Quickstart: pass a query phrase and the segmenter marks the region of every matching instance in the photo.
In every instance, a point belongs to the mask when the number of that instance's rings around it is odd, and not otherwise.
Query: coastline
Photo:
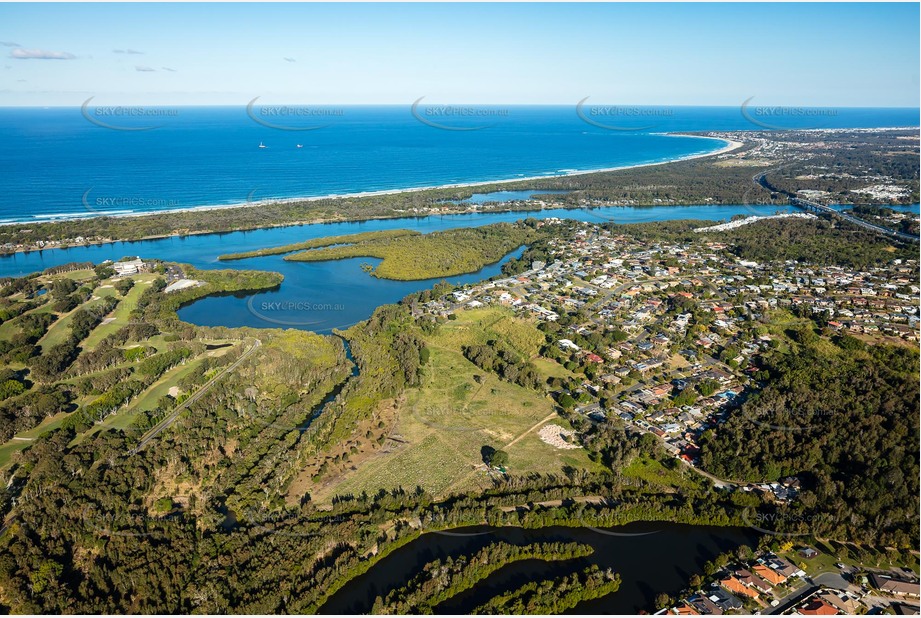
[[[47,220],[0,221],[0,227],[31,224],[36,225],[74,221],[82,221],[102,217],[126,219],[162,215],[174,213],[190,213],[256,207],[272,204],[286,204],[330,200],[362,198],[423,192],[428,191],[508,184],[540,180],[573,177],[663,165],[724,154],[735,150],[743,146],[743,142],[713,137],[680,133],[663,133],[670,137],[682,137],[724,142],[724,146],[711,152],[693,154],[667,160],[577,171],[493,180],[477,181],[381,190],[303,197],[271,198],[261,200],[227,204],[207,205],[140,212],[118,212],[81,215],[66,215]],[[281,225],[300,225],[336,220],[324,220],[314,221],[290,222]],[[146,239],[160,238],[166,236],[153,236]],[[105,242],[120,242],[116,239]],[[276,227],[271,224],[262,227]]]

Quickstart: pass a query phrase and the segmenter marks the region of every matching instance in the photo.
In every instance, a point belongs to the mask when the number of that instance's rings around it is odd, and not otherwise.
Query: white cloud
[[[55,51],[50,51],[38,49],[31,49],[15,48],[10,54],[10,58],[21,59],[32,59],[55,60],[67,60],[77,58],[74,55],[67,52]]]
[[[284,60],[287,62],[296,62],[296,59],[288,57],[284,57]]]
[[[144,52],[131,49],[116,49],[112,52],[118,54],[139,55],[144,55]]]
[[[154,72],[157,70],[156,69],[146,66],[136,66],[135,69],[139,72]]]
[[[5,41],[0,41],[0,46],[9,47],[22,47],[17,43]]]

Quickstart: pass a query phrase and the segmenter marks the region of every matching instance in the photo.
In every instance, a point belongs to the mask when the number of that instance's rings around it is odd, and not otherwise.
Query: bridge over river
[[[781,190],[771,185],[766,178],[768,172],[762,172],[752,177],[754,183],[774,193],[780,193],[787,196],[791,205],[806,211],[821,214],[826,214],[840,218],[860,227],[903,241],[918,243],[921,239],[916,236],[874,224],[826,205],[800,198],[787,191]]]
[[[844,213],[822,204],[794,197],[790,199],[790,204],[804,210],[821,214],[829,214],[846,220],[863,228],[882,234],[901,240],[911,242],[919,242],[919,237],[874,224],[854,216]]]

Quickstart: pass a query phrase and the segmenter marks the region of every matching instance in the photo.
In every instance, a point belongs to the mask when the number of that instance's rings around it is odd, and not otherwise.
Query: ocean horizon
[[[862,129],[918,126],[918,108],[804,108],[712,107],[649,106],[538,106],[488,105],[446,106],[437,104],[353,106],[320,105],[180,106],[103,106],[97,100],[80,107],[0,107],[0,190],[6,198],[0,205],[0,224],[39,222],[91,216],[130,216],[165,211],[252,204],[272,200],[308,199],[537,178],[671,161],[718,151],[725,142],[667,134],[679,132],[766,130],[773,128]]]

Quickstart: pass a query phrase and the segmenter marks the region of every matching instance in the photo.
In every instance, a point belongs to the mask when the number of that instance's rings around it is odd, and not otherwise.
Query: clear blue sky
[[[0,105],[80,105],[89,95],[111,104],[244,104],[257,95],[265,102],[306,103],[408,103],[422,96],[441,103],[571,104],[589,95],[594,103],[693,105],[737,105],[752,96],[756,105],[872,106],[919,106],[919,4],[789,4],[208,4],[0,4]]]

